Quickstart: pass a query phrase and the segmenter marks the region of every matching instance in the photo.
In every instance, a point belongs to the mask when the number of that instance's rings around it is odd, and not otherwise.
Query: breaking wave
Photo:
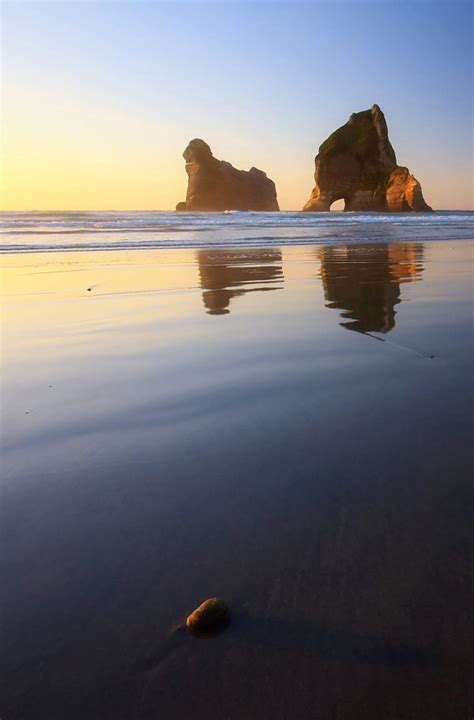
[[[313,213],[291,212],[269,213],[240,212],[208,213],[141,212],[6,212],[0,213],[0,253],[81,250],[222,247],[252,247],[311,244],[362,243],[474,239],[474,212],[446,211],[424,214],[345,213],[341,212]]]

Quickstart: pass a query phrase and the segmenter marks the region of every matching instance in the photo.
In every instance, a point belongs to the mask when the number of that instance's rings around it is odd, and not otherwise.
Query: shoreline
[[[272,247],[320,244],[350,244],[367,243],[443,241],[470,240],[474,237],[474,213],[387,214],[315,213],[203,213],[184,216],[180,213],[151,213],[103,213],[81,214],[73,213],[12,215],[2,220],[0,254],[31,252],[146,249],[179,248],[183,249]]]

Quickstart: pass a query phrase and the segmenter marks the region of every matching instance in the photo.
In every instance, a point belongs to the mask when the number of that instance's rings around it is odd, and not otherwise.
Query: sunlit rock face
[[[387,209],[392,212],[415,211],[427,212],[433,209],[425,203],[423,196],[421,186],[417,179],[409,173],[408,168],[397,166],[390,175],[387,186],[386,195]]]
[[[330,135],[320,147],[315,160],[315,186],[308,201],[303,208],[304,211],[328,211],[335,200],[345,199],[345,211],[376,211],[389,212],[412,211],[428,211],[432,210],[424,201],[420,184],[406,168],[398,166],[394,150],[389,140],[387,126],[384,115],[378,105],[374,105],[370,110],[352,114],[347,123]]]
[[[185,202],[178,203],[175,210],[182,211],[224,211],[228,210],[251,211],[279,211],[275,184],[264,172],[253,167],[248,171],[238,170],[229,163],[215,158],[209,146],[202,139],[194,139],[189,144],[183,154],[186,164],[186,171],[188,175],[188,188]]]

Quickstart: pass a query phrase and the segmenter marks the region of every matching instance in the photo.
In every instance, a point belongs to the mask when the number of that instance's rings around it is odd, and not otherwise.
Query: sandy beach
[[[142,720],[146,719],[321,720],[462,720],[472,713],[472,454],[472,246],[466,241],[449,241],[254,248],[131,250],[6,254],[2,259],[3,488],[2,493],[2,720]],[[225,599],[232,613],[229,628],[215,639],[195,639],[183,627],[186,614],[213,594]]]

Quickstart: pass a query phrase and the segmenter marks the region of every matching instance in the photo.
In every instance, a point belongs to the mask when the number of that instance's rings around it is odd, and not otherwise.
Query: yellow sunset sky
[[[312,3],[303,14],[299,3],[143,3],[138,14],[131,3],[6,2],[3,8],[2,37],[2,210],[169,210],[185,198],[187,179],[181,154],[191,138],[203,137],[217,156],[244,170],[256,165],[275,181],[281,209],[301,209],[313,187],[314,157],[321,142],[353,113],[378,103],[385,113],[399,164],[407,165],[421,183],[426,201],[436,209],[472,209],[472,87],[469,28],[444,5],[423,16],[424,30],[421,35],[416,3],[394,9],[390,4],[372,5],[362,25],[353,3]],[[391,62],[401,42],[412,51]],[[330,60],[330,73],[320,58]],[[424,72],[412,73],[417,64]]]

